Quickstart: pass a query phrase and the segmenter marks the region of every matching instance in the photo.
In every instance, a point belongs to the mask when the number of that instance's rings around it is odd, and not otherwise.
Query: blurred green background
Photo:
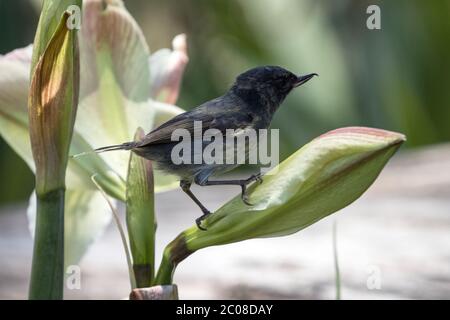
[[[152,51],[170,46],[171,40],[177,33],[187,33],[190,61],[186,70],[178,106],[187,109],[222,94],[240,72],[258,65],[279,65],[299,74],[317,72],[321,76],[290,95],[276,115],[273,126],[280,129],[282,159],[312,138],[326,131],[340,126],[357,125],[372,126],[403,132],[408,136],[407,148],[416,147],[450,140],[450,62],[448,58],[450,50],[450,1],[437,0],[432,3],[416,0],[379,1],[349,0],[334,1],[328,0],[199,0],[167,1],[131,0],[124,3],[141,26]],[[0,55],[32,42],[37,23],[40,5],[38,0],[0,0]],[[0,205],[27,199],[33,187],[33,176],[23,162],[4,141],[0,139]],[[381,9],[381,30],[370,30],[366,28],[367,6],[377,4]]]

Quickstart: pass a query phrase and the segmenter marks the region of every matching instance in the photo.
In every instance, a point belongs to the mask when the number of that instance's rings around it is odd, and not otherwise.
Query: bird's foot
[[[261,173],[259,173],[251,176],[247,179],[244,182],[241,186],[242,190],[241,194],[241,198],[244,203],[249,206],[252,206],[255,205],[249,202],[249,198],[247,192],[247,185],[255,181],[257,181],[261,184],[263,182]]]
[[[195,221],[198,228],[203,231],[206,231],[207,229],[201,226],[202,221],[208,216],[212,213],[208,211],[204,211],[202,216],[198,217]]]

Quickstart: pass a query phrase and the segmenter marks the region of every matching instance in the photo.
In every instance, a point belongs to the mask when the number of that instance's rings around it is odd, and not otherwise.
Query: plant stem
[[[160,265],[153,285],[173,285],[173,275],[178,264],[195,251],[187,249],[185,234],[182,233],[170,243],[165,247],[163,255],[162,260]]]
[[[160,265],[153,285],[171,285],[173,282],[173,276],[176,266],[176,264],[172,261],[170,252],[170,248],[166,248]]]
[[[63,299],[64,283],[64,219],[65,175],[78,102],[79,84],[79,53],[76,29],[70,29],[67,24],[71,16],[70,12],[66,11],[69,5],[74,4],[81,6],[81,0],[45,0],[42,4],[42,8],[33,46],[33,54],[30,73],[30,82],[28,98],[28,110],[30,139],[35,166],[35,185],[37,202],[34,247],[29,294],[29,299]]]
[[[336,300],[341,300],[341,282],[339,264],[338,258],[337,243],[337,224],[335,220],[333,223],[333,230],[332,234],[333,242],[333,250],[334,264],[335,274],[336,294]]]
[[[37,196],[37,205],[35,235],[29,295],[29,299],[63,299],[64,259],[64,201],[65,191],[63,187]]]
[[[137,288],[145,288],[151,286],[154,279],[155,266],[154,268],[156,222],[154,202],[154,180],[152,162],[133,154],[130,155],[126,186],[126,224],[128,232],[131,253],[133,258],[133,269]],[[144,129],[138,128],[135,135],[135,140],[139,141],[144,138],[145,134]]]
[[[133,264],[132,268],[135,275],[136,283],[135,287],[138,288],[145,288],[150,286],[153,281],[154,277],[154,264]]]

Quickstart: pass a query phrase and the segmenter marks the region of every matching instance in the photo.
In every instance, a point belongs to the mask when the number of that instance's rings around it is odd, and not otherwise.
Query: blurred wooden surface
[[[205,249],[195,253],[179,266],[175,276],[181,299],[245,298],[272,299],[282,298],[293,299],[334,299],[334,274],[331,236],[332,222],[336,219],[338,226],[338,246],[343,299],[419,299],[450,298],[450,145],[439,145],[420,150],[404,152],[396,156],[365,195],[350,206],[297,234],[280,238],[252,240],[230,245]],[[82,275],[80,290],[66,290],[66,299],[118,299],[126,297],[130,292],[125,258],[117,230],[112,224],[80,263]],[[32,241],[27,229],[26,204],[0,209],[0,299],[26,299],[32,249]],[[158,231],[157,261],[164,246],[182,230],[191,225],[200,212],[182,192],[174,191],[157,195]],[[232,187],[197,188],[193,189],[210,209],[214,209],[240,191]]]

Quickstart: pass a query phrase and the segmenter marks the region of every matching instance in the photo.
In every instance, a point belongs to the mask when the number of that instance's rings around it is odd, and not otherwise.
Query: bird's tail
[[[96,153],[100,153],[112,151],[123,150],[132,150],[136,143],[134,142],[127,142],[122,144],[107,146],[98,148],[91,151],[84,152],[70,156],[73,158],[77,158],[86,155]]]

